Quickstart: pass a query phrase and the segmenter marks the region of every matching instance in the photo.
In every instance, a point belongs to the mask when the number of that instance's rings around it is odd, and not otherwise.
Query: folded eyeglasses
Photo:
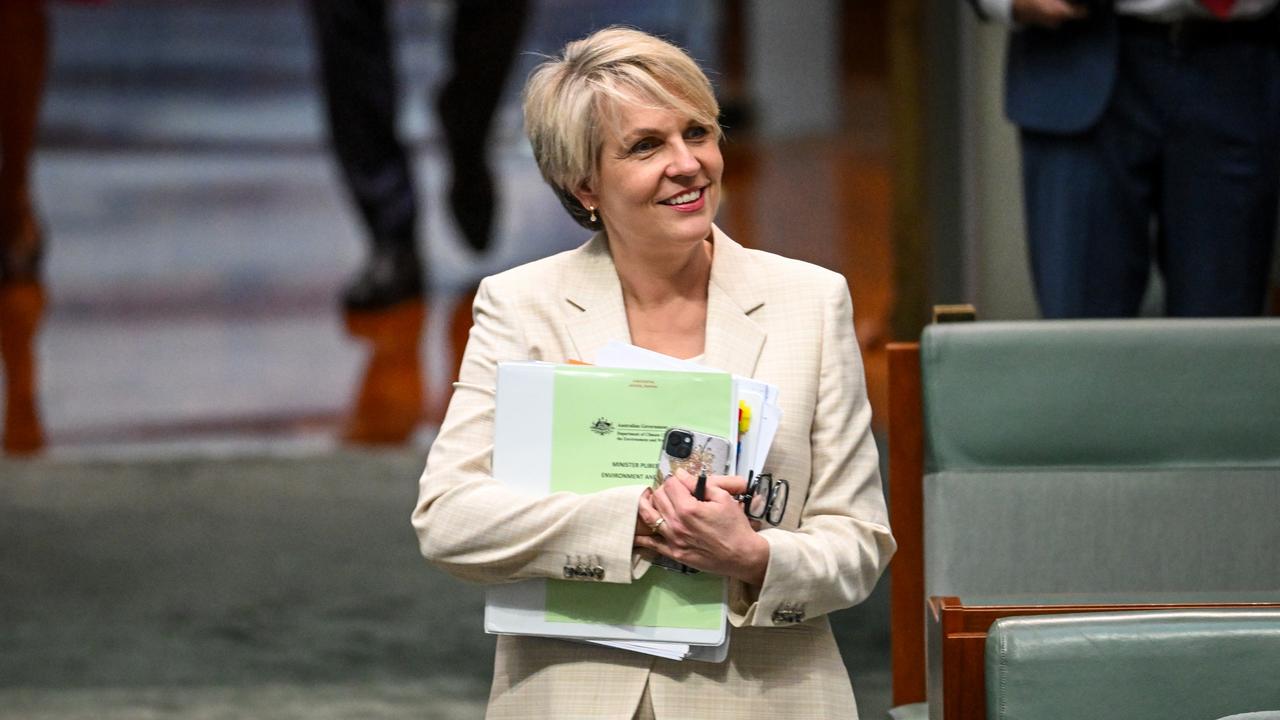
[[[751,519],[765,521],[774,526],[780,525],[785,512],[789,495],[789,482],[783,479],[775,480],[769,472],[756,475],[748,471],[746,492],[733,496],[737,501],[743,504],[744,513]]]

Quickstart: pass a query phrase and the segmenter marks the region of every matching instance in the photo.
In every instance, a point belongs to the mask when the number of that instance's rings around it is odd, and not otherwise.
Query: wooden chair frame
[[[924,552],[923,541],[923,480],[924,466],[922,393],[918,343],[888,343],[888,489],[890,521],[898,546],[890,571],[890,604],[892,693],[894,706],[926,701]]]

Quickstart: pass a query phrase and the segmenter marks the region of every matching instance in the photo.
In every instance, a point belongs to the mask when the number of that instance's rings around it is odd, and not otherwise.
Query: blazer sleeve
[[[594,572],[580,573],[573,578],[626,583],[632,579],[632,546],[638,501],[645,485],[620,487],[588,495],[561,493],[538,497],[512,491],[491,477],[497,363],[531,358],[516,306],[508,301],[512,288],[496,289],[493,277],[481,282],[473,305],[473,325],[445,420],[430,450],[412,519],[423,555],[433,564],[461,579],[490,584],[529,578],[566,578],[568,568],[586,568]]]
[[[772,626],[797,622],[857,604],[869,595],[897,548],[889,528],[877,453],[870,425],[871,413],[860,354],[853,331],[851,300],[846,283],[840,277],[825,297],[817,396],[810,428],[811,476],[807,497],[792,497],[790,501],[801,513],[798,526],[794,531],[771,527],[760,531],[771,547],[764,583],[757,591],[737,581],[730,585],[730,621],[737,626]]]

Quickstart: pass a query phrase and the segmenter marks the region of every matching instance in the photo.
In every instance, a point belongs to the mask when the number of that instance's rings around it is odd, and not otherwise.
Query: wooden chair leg
[[[409,439],[423,414],[426,396],[422,375],[420,344],[427,307],[423,301],[414,300],[402,303],[384,311],[372,312],[347,312],[345,325],[352,336],[368,342],[370,354],[354,407],[343,433],[343,438],[349,442],[364,444],[401,444]]]
[[[0,286],[0,346],[5,384],[5,402],[3,448],[6,453],[18,455],[35,454],[44,447],[45,439],[38,411],[36,354],[34,347],[39,324],[44,312],[45,299],[43,289],[36,282],[13,282]]]

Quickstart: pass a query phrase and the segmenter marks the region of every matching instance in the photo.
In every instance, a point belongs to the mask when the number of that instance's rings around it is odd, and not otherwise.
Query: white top
[[[1192,18],[1203,18],[1210,19],[1214,17],[1198,0],[1115,0],[1115,12],[1120,15],[1131,16],[1153,21],[1169,22]],[[1250,19],[1260,17],[1275,7],[1280,0],[1236,0],[1230,15],[1231,19]],[[1007,24],[1012,24],[1012,0],[976,0],[985,16]]]

